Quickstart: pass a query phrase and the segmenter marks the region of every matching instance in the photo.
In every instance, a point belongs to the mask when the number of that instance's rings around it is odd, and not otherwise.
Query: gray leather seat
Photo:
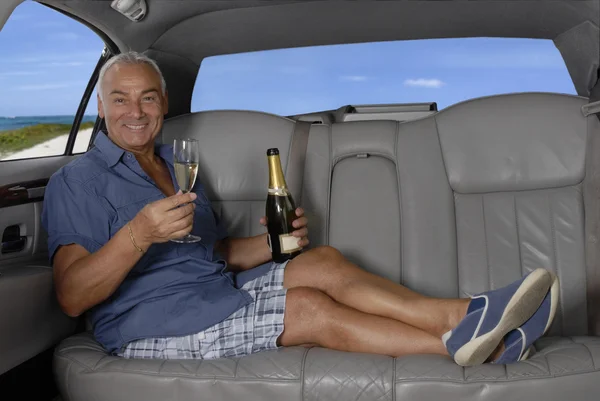
[[[510,365],[486,365],[464,368],[441,356],[415,355],[398,358],[376,355],[346,353],[318,348],[289,348],[240,358],[205,361],[126,360],[106,355],[88,332],[66,339],[55,351],[55,372],[62,395],[69,400],[232,400],[314,400],[318,399],[359,400],[496,400],[542,398],[546,400],[589,400],[600,395],[600,337],[593,331],[597,309],[588,290],[597,286],[597,273],[586,261],[584,188],[586,184],[586,155],[589,135],[600,135],[600,125],[595,117],[584,118],[579,110],[587,99],[557,94],[517,94],[478,99],[456,105],[435,115],[408,123],[374,121],[312,126],[310,134],[300,203],[310,212],[311,245],[331,244],[364,268],[426,294],[444,297],[464,297],[509,283],[539,265],[557,273],[561,280],[561,300],[558,315],[547,336],[537,342],[529,360]],[[176,136],[197,136],[202,143],[201,177],[218,212],[228,221],[231,235],[252,235],[262,231],[256,220],[263,212],[268,175],[265,154],[267,147],[279,147],[285,167],[295,122],[263,113],[223,111],[191,114],[167,121],[164,131],[165,142]]]

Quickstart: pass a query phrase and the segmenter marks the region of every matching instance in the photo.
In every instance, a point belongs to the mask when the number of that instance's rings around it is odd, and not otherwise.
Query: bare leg
[[[288,291],[284,321],[285,330],[278,340],[281,345],[287,346],[313,344],[323,347],[342,351],[372,353],[392,356],[396,357],[409,354],[433,354],[448,355],[440,339],[423,331],[393,319],[368,314],[339,303],[324,293],[315,289],[303,287],[296,287]]]
[[[455,327],[465,315],[469,303],[469,299],[440,299],[423,296],[405,287],[365,271],[344,258],[340,252],[330,247],[320,247],[305,252],[291,261],[285,269],[284,284],[285,288],[306,287],[318,289],[339,303],[369,314],[389,318],[423,330],[439,339],[446,332]],[[397,329],[417,335],[407,329]]]

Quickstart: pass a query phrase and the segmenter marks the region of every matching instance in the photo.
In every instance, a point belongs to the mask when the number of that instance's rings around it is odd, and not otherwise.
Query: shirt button
[[[131,158],[132,156],[129,152],[127,155],[128,158]]]

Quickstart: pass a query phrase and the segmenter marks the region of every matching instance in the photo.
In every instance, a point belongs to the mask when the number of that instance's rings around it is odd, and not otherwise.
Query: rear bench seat
[[[598,271],[586,267],[583,189],[585,184],[587,139],[590,134],[600,135],[600,126],[596,117],[584,118],[579,110],[587,99],[555,94],[516,94],[477,99],[448,108],[434,116],[407,123],[376,121],[311,126],[300,202],[309,213],[311,246],[330,244],[364,268],[426,294],[443,297],[465,297],[481,291],[503,286],[539,266],[555,271],[561,279],[561,300],[558,315],[547,337],[537,342],[536,351],[529,360],[507,366],[487,365],[464,368],[441,356],[415,355],[398,358],[294,347],[240,358],[205,361],[126,360],[106,355],[88,332],[65,339],[55,352],[55,371],[59,388],[66,400],[305,400],[329,399],[346,400],[506,400],[510,399],[583,400],[596,398],[600,392],[600,339],[587,319],[598,311],[588,291],[598,285]],[[222,111],[190,114],[167,121],[163,132],[166,143],[177,136],[195,136],[201,141],[202,161],[200,177],[220,214],[228,221],[231,235],[246,236],[262,232],[257,220],[263,213],[268,176],[265,152],[268,147],[279,147],[285,167],[295,122],[263,113]]]

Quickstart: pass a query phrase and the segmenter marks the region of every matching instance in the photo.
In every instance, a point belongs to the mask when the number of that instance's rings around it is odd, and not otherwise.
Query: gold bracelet
[[[145,252],[136,244],[132,231],[129,221],[127,224],[130,237],[132,243],[136,249],[138,251],[141,253]]]

